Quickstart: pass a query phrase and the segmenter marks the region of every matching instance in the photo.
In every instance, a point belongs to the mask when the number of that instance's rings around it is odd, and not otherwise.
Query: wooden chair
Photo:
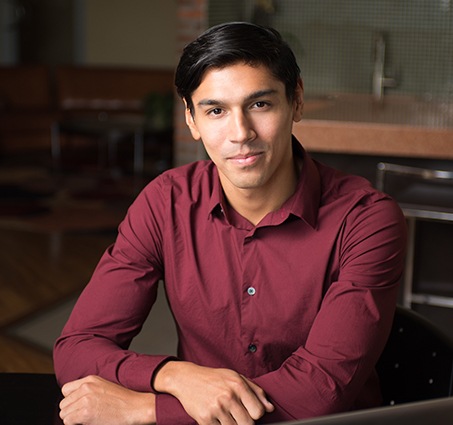
[[[49,69],[43,65],[0,65],[0,150],[10,152],[27,149],[49,148],[51,143],[51,127],[56,117],[54,100],[52,96],[52,84]]]
[[[173,91],[174,93],[173,70],[106,66],[58,66],[55,71],[57,105],[60,114],[59,121],[52,127],[52,156],[55,167],[60,168],[62,152],[61,136],[72,137],[81,137],[89,141],[93,141],[101,147],[106,145],[108,154],[108,163],[115,164],[117,157],[116,149],[118,142],[126,140],[134,144],[134,171],[139,175],[143,170],[144,153],[143,138],[157,133],[151,125],[158,114],[154,113],[152,118],[147,115],[150,99],[162,99],[162,103],[170,104],[167,114],[172,120]],[[157,145],[156,154],[161,155],[169,149]],[[166,145],[171,145],[172,141],[168,140]],[[165,137],[169,133],[167,127]]]

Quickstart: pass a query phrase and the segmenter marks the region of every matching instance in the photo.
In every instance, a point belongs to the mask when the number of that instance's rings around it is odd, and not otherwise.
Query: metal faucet
[[[382,33],[378,33],[375,38],[374,65],[372,80],[372,94],[374,99],[379,102],[383,101],[384,95],[384,89],[387,87],[394,87],[398,84],[394,78],[385,77],[385,55],[386,45],[384,36]]]

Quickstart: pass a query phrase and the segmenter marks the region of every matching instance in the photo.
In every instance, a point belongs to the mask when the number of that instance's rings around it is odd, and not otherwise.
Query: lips
[[[260,155],[264,152],[260,151],[249,151],[251,152],[244,153],[240,153],[236,155],[228,157],[230,158],[228,159],[239,160],[246,159],[251,157],[255,157]]]
[[[241,165],[250,165],[256,162],[258,159],[262,154],[262,152],[249,152],[251,153],[235,155],[235,156],[229,158],[229,161],[230,160]]]

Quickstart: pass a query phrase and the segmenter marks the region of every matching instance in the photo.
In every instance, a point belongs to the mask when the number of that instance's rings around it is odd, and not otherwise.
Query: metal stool
[[[410,309],[413,303],[453,308],[453,297],[427,293],[413,292],[415,249],[416,225],[419,220],[453,223],[453,171],[437,170],[379,162],[377,166],[377,174],[376,185],[377,189],[390,194],[399,204],[407,220],[408,226],[408,246],[403,283],[402,304]],[[391,189],[389,183],[390,176],[395,178]]]

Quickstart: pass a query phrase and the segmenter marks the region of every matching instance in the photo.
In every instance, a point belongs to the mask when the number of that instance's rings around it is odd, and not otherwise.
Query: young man
[[[201,161],[166,172],[150,183],[137,198],[119,228],[118,241],[105,252],[55,346],[55,369],[65,397],[60,406],[65,424],[223,424],[269,423],[375,406],[380,404],[379,383],[374,368],[388,336],[397,297],[397,285],[402,272],[405,240],[405,221],[397,205],[362,178],[344,175],[311,159],[291,133],[293,123],[303,117],[303,88],[294,54],[275,31],[246,23],[230,23],[213,27],[185,48],[176,72],[176,87],[186,106],[185,118],[193,137],[203,143],[211,161]],[[127,350],[132,338],[139,332],[155,300],[158,280],[165,281],[165,289],[179,332],[178,358],[139,354]]]

